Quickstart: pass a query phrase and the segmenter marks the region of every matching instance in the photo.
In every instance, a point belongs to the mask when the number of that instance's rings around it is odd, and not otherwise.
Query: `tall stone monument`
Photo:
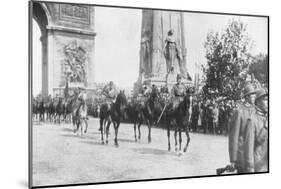
[[[70,90],[78,87],[82,87],[91,90],[94,86],[94,49],[96,33],[94,31],[94,7],[85,5],[38,2],[32,2],[32,16],[37,22],[41,30],[42,36],[41,35],[42,51],[42,94],[45,96],[49,94],[62,93],[67,84]]]
[[[187,77],[186,58],[186,52],[184,30],[184,18],[182,12],[165,11],[153,10],[143,10],[142,15],[142,29],[141,33],[140,56],[140,60],[139,77],[138,81],[136,85],[139,85],[145,81],[147,81],[158,86],[166,85],[169,89],[176,81],[176,75],[180,74],[184,77],[184,82],[188,83]]]

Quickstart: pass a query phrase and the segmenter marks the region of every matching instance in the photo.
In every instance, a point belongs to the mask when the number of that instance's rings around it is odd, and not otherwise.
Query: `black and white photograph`
[[[159,180],[230,175],[269,173],[269,15],[259,15],[192,11],[134,7],[127,7],[73,3],[30,1],[29,6],[29,104],[29,187],[43,187]]]

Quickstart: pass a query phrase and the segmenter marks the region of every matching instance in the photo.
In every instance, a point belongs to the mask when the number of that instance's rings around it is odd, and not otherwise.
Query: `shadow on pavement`
[[[81,137],[76,134],[73,133],[73,132],[70,134],[63,134],[60,136],[66,137],[77,138]]]
[[[89,132],[89,134],[97,135],[101,135],[101,132]]]
[[[99,142],[93,141],[80,141],[83,143],[93,145],[104,146],[108,146],[105,144],[101,144],[100,140]]]
[[[163,150],[151,148],[135,148],[134,151],[142,154],[146,154],[159,155],[173,155],[167,150]]]
[[[124,142],[131,143],[136,143],[135,140],[131,139],[121,139],[123,138],[117,140],[120,142]]]
[[[64,128],[61,130],[65,131],[74,133],[73,132],[73,129],[69,128]]]

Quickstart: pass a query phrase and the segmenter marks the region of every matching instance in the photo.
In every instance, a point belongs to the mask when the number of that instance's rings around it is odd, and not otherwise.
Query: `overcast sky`
[[[95,29],[97,33],[95,47],[95,82],[106,82],[112,79],[118,86],[125,87],[130,87],[137,80],[139,68],[139,57],[141,26],[141,18],[142,20],[141,10],[133,9],[112,8],[104,7],[95,7]],[[203,44],[209,31],[221,31],[231,19],[241,20],[243,22],[247,25],[248,36],[255,42],[251,53],[254,55],[261,53],[267,53],[267,20],[264,18],[252,17],[219,15],[209,14],[189,13],[185,13],[184,17],[185,29],[185,35],[187,51],[187,68],[193,78],[195,71],[195,63],[206,64],[205,51]],[[37,94],[41,88],[41,68],[39,64],[40,60],[41,52],[39,37],[40,37],[40,31],[37,24],[34,21],[34,54],[37,54],[34,58],[34,72],[33,76],[34,86],[34,93]]]

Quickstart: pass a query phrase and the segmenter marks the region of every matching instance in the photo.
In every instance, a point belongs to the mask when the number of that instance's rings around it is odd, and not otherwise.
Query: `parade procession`
[[[33,148],[33,186],[73,183],[94,183],[116,181],[216,175],[265,172],[269,172],[268,143],[268,110],[269,87],[267,39],[267,19],[232,15],[225,15],[218,19],[215,15],[202,14],[198,19],[195,13],[158,10],[114,8],[69,4],[33,2],[33,28],[38,27],[41,32],[42,57],[38,60],[33,57],[33,91],[31,105]],[[251,33],[258,22],[265,28],[259,32]],[[197,25],[197,19],[203,20],[204,26]],[[42,74],[38,76],[36,69]],[[107,19],[106,14],[112,15]],[[37,69],[36,64],[42,66]]]

